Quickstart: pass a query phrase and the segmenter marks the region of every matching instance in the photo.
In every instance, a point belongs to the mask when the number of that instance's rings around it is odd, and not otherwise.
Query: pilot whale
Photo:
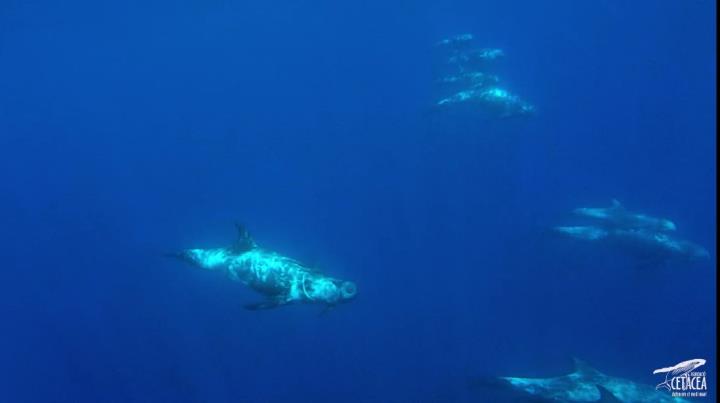
[[[460,52],[457,52],[448,59],[448,63],[451,64],[457,65],[460,71],[465,71],[471,69],[477,69],[486,68],[488,64],[504,56],[504,51],[501,49],[486,48],[484,49],[478,49]]]
[[[649,263],[660,263],[671,259],[695,261],[708,259],[710,255],[708,251],[701,246],[689,241],[675,238],[663,232],[659,232],[643,229],[608,229],[592,226],[557,226],[553,228],[554,232],[570,238],[609,245],[623,251],[628,254],[645,260]]]
[[[465,72],[455,75],[446,76],[437,81],[439,84],[446,85],[458,85],[473,88],[483,88],[492,85],[498,84],[499,80],[498,76],[477,71],[471,71],[469,72]]]
[[[501,118],[530,115],[535,112],[535,107],[521,99],[521,98],[501,88],[495,86],[491,87],[477,86],[461,91],[440,100],[435,105],[436,108],[444,108],[452,105],[469,104],[480,106],[480,109],[486,111],[491,115]]]
[[[707,259],[711,258],[709,252],[703,247],[690,241],[674,238],[667,234],[643,229],[621,229],[613,231],[611,242],[630,253],[642,257],[647,257],[657,260],[682,259],[694,261]]]
[[[321,304],[330,307],[353,300],[357,293],[357,286],[352,282],[330,277],[291,258],[258,247],[244,227],[236,224],[238,238],[235,244],[229,248],[189,249],[171,255],[202,269],[223,272],[231,279],[245,284],[265,297],[264,301],[245,305],[246,309],[254,310],[275,308],[283,305],[303,303]]]
[[[502,377],[484,378],[473,381],[475,386],[497,394],[497,390],[504,390],[514,398],[509,401],[522,402],[551,402],[560,403],[593,402],[652,403],[679,403],[688,401],[682,398],[672,397],[669,393],[656,390],[654,386],[642,384],[626,379],[607,375],[591,367],[582,361],[575,358],[575,369],[571,374],[547,378]]]
[[[573,211],[575,215],[594,219],[606,226],[621,229],[641,229],[657,231],[673,231],[677,228],[674,223],[668,219],[652,217],[644,214],[634,213],[627,210],[624,207],[618,200],[613,199],[610,207],[599,208],[595,207],[588,207],[578,208]]]
[[[461,34],[453,37],[442,40],[437,43],[436,42],[436,46],[449,49],[455,51],[467,48],[470,44],[473,39],[474,38],[472,34]]]

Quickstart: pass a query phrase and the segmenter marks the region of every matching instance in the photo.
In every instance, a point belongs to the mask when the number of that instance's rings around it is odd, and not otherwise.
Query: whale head
[[[357,293],[357,287],[354,282],[335,279],[327,277],[320,277],[314,279],[308,283],[303,285],[303,291],[308,299],[312,301],[323,302],[326,304],[331,305],[348,302],[354,299]]]
[[[355,283],[350,281],[343,281],[339,286],[341,302],[347,302],[355,298],[357,291],[357,287]]]

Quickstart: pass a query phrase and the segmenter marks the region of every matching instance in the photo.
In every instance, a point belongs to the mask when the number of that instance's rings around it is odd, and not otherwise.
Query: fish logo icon
[[[656,389],[664,388],[668,391],[678,390],[676,379],[681,378],[689,379],[691,375],[690,373],[699,367],[706,364],[706,359],[692,359],[690,360],[684,361],[670,367],[660,368],[653,371],[653,374],[665,374],[665,380],[656,386]],[[690,384],[688,382],[683,384]]]

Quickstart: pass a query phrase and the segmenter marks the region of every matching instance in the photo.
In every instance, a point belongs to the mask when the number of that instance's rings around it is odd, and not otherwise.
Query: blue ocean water
[[[0,286],[0,402],[484,402],[467,380],[486,375],[550,376],[570,372],[572,356],[581,358],[604,372],[654,386],[661,380],[651,370],[692,358],[707,358],[709,402],[716,396],[716,3],[703,0],[444,2],[221,1],[67,2],[4,0],[0,6],[0,248],[3,265]],[[166,252],[192,247],[229,246],[235,239],[235,221],[244,222],[259,244],[358,283],[358,299],[323,314],[318,306],[292,306],[250,313],[242,306],[261,297],[240,284],[163,257]],[[470,31],[480,46],[503,48],[507,56],[497,65],[504,83],[535,105],[538,113],[529,119],[477,120],[428,112],[434,98],[435,42]],[[550,226],[572,223],[573,207],[609,205],[613,197],[637,211],[673,219],[680,235],[709,249],[710,261],[639,268],[624,255],[579,246],[549,235]]]

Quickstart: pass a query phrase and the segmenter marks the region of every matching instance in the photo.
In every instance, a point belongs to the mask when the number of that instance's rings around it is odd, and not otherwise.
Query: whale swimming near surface
[[[674,403],[689,402],[685,399],[672,397],[670,393],[657,390],[654,386],[642,384],[626,379],[607,375],[591,367],[582,361],[575,358],[575,370],[567,375],[545,378],[504,377],[489,377],[473,380],[472,385],[478,389],[493,397],[494,402],[550,402],[559,403],[596,402],[651,403]]]
[[[313,268],[306,266],[291,258],[258,247],[244,227],[236,224],[238,238],[235,244],[229,248],[189,249],[171,255],[202,269],[223,272],[232,280],[242,282],[265,297],[265,301],[244,305],[248,310],[270,309],[285,305],[303,303],[319,304],[330,307],[353,300],[357,293],[357,286],[352,282],[330,277]]]
[[[622,229],[641,229],[657,231],[675,231],[676,227],[674,223],[668,219],[652,217],[644,214],[629,212],[617,199],[613,199],[610,207],[594,208],[588,207],[578,208],[572,211],[576,215],[593,219],[604,226]]]

